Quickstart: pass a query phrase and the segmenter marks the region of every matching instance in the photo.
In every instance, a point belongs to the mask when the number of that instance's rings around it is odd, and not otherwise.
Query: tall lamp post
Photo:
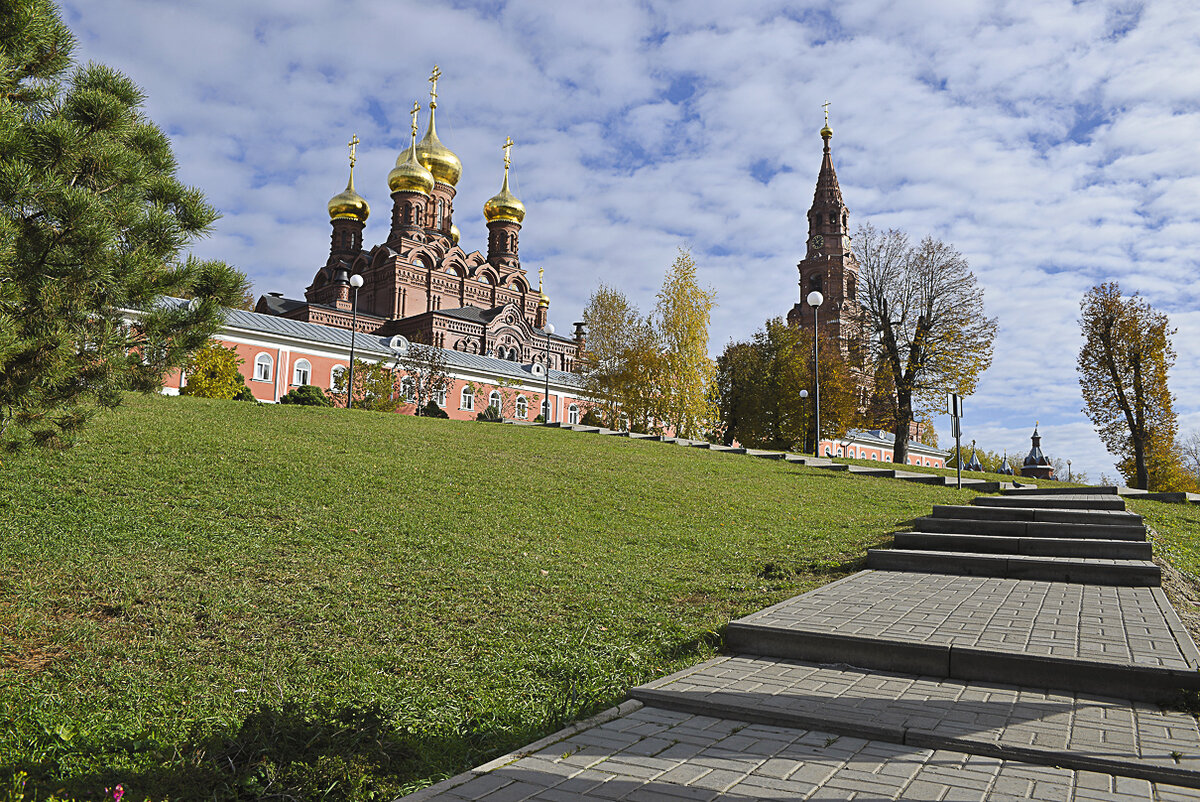
[[[547,322],[544,328],[546,335],[545,385],[544,404],[545,413],[543,422],[547,424],[551,422],[551,413],[552,409],[549,398],[549,388],[550,380],[549,376],[550,364],[550,339],[556,330],[552,323]]]
[[[813,344],[814,392],[814,455],[819,457],[820,438],[819,383],[818,338],[818,309],[824,299],[822,294],[815,290],[808,294],[806,301],[813,310],[814,339]]]
[[[351,409],[353,397],[354,362],[356,340],[357,318],[357,304],[358,290],[365,283],[361,274],[353,274],[348,281],[353,289],[352,310],[352,328],[350,354],[350,361],[347,390],[347,409]]]
[[[1068,470],[1068,482],[1073,482],[1071,467],[1072,462],[1069,458],[1066,462],[1067,462]]]

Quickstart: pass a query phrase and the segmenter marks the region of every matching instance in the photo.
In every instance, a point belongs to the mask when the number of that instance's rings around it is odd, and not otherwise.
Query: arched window
[[[489,406],[495,409],[498,413],[502,413],[502,401],[500,393],[494,389],[489,395]]]
[[[440,388],[433,393],[434,400],[439,407],[445,407],[447,400],[447,392],[445,388]]]
[[[544,421],[549,422],[549,403],[547,399],[543,399],[540,408],[540,413]]]
[[[336,365],[331,369],[330,378],[330,389],[337,388],[340,383],[344,381],[344,377],[346,372],[346,367],[341,365]]]
[[[311,371],[311,365],[307,360],[301,359],[294,362],[292,385],[306,385],[310,383]]]
[[[469,386],[463,386],[460,396],[460,409],[465,410],[473,410],[474,394]]]
[[[413,377],[404,377],[401,382],[401,390],[404,400],[409,403],[414,403],[416,400],[416,385]]]
[[[261,353],[256,356],[255,361],[254,380],[268,382],[272,380],[273,374],[273,360],[271,356],[265,353]]]
[[[574,425],[579,423],[579,409],[577,404],[571,404],[568,409],[568,423]]]
[[[523,396],[518,396],[515,403],[516,411],[516,418],[522,420],[527,419],[528,415],[528,400]]]

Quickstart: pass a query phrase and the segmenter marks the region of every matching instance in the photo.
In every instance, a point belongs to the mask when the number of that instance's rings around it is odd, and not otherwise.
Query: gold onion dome
[[[434,186],[435,178],[433,174],[414,157],[412,146],[400,154],[397,160],[396,165],[388,174],[388,185],[392,192],[404,191],[413,192],[429,195]]]
[[[346,189],[331,198],[327,207],[331,220],[349,218],[355,219],[361,222],[365,222],[369,216],[370,212],[369,203],[354,190],[352,171]]]
[[[429,127],[424,137],[416,146],[416,158],[433,176],[437,182],[452,186],[456,185],[461,175],[462,164],[459,158],[439,140],[436,132],[434,116],[436,110],[431,106]]]
[[[526,213],[525,206],[509,189],[508,176],[508,171],[506,167],[503,183],[500,192],[485,202],[484,207],[484,215],[487,222],[500,221],[507,221],[521,224]]]
[[[450,238],[453,245],[458,245],[460,241],[461,235],[460,231],[456,225],[452,224],[450,230]]]
[[[826,125],[821,129],[820,134],[823,138],[827,138],[832,137],[833,131],[826,122]]]
[[[549,297],[543,292],[540,295],[540,299],[538,303],[538,308],[548,308],[550,301]]]

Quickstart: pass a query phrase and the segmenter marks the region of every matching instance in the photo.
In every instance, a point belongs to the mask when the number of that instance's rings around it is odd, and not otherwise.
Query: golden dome
[[[392,192],[404,191],[413,192],[429,195],[434,185],[434,176],[414,156],[412,146],[398,156],[395,167],[388,174],[388,185]]]
[[[456,225],[452,224],[450,230],[450,238],[453,245],[459,245],[461,235],[460,231]]]
[[[509,189],[508,176],[508,169],[506,165],[502,187],[500,192],[485,202],[483,209],[486,222],[501,221],[507,221],[521,224],[526,213],[524,205]]]
[[[832,130],[826,122],[826,125],[821,129],[820,134],[823,138],[830,138],[833,134]]]
[[[459,158],[438,139],[435,126],[435,107],[431,105],[429,127],[424,137],[416,147],[416,156],[420,163],[431,173],[437,182],[455,186],[461,175],[462,164]]]
[[[538,308],[548,308],[550,301],[549,297],[543,292],[540,295],[540,299],[538,303]]]
[[[331,220],[338,219],[351,218],[365,223],[370,213],[369,203],[355,191],[353,183],[353,174],[351,169],[350,179],[345,190],[331,198],[327,207]]]

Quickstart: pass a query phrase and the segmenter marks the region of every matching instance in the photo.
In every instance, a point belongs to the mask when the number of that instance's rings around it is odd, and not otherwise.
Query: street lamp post
[[[815,290],[808,294],[806,301],[813,310],[814,332],[813,350],[814,388],[814,455],[819,457],[820,432],[819,385],[818,338],[818,309],[824,299],[822,294]]]
[[[807,389],[801,389],[799,393],[801,399],[806,401],[810,394]],[[808,434],[806,430],[805,436],[805,440],[803,446],[802,451],[807,451],[807,444],[808,446],[807,438]],[[815,449],[814,452],[815,455]]]
[[[1068,472],[1068,482],[1072,482],[1071,460],[1069,459],[1067,460]]]
[[[544,328],[546,335],[545,385],[544,406],[545,410],[544,419],[544,423],[549,424],[550,422],[552,408],[550,402],[549,389],[550,377],[549,379],[550,361],[550,339],[555,331],[554,324],[547,322]]]
[[[352,326],[349,369],[347,391],[347,409],[352,409],[353,391],[354,363],[357,322],[357,304],[358,290],[364,283],[363,277],[359,274],[350,276],[349,283],[353,289],[352,312]]]

